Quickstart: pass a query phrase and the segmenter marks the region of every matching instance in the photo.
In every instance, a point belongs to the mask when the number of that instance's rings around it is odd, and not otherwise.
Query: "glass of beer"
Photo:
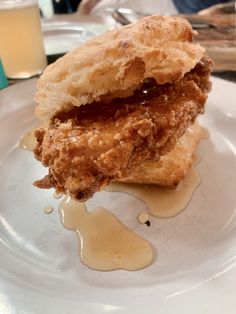
[[[45,68],[47,64],[44,49],[40,18],[40,13],[37,1],[35,0],[0,0],[0,55],[7,77],[15,79],[28,78],[41,73]]]

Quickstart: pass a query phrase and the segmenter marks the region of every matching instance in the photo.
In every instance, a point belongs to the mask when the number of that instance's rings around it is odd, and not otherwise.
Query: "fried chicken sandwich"
[[[35,157],[48,169],[48,175],[33,184],[40,188],[54,188],[59,192],[68,193],[73,197],[81,201],[86,200],[110,182],[116,180],[132,182],[159,184],[163,186],[173,186],[183,179],[185,171],[191,163],[194,149],[200,137],[191,135],[196,134],[198,127],[193,125],[198,115],[204,112],[204,107],[211,84],[209,80],[212,63],[201,46],[193,42],[193,38],[196,33],[185,19],[174,17],[152,16],[143,19],[131,25],[115,29],[91,40],[59,59],[48,67],[38,81],[36,96],[36,115],[41,119],[48,122],[48,127],[36,131],[37,144],[34,150]],[[185,166],[181,173],[173,176],[171,172],[186,153],[189,157],[184,159]]]

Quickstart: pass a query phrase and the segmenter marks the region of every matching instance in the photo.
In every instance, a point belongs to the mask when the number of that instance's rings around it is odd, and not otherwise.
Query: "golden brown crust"
[[[49,175],[33,184],[41,188],[55,187],[58,192],[65,192],[83,202],[111,181],[129,175],[132,170],[146,160],[156,160],[170,151],[189,126],[194,122],[198,114],[203,112],[207,94],[210,89],[209,75],[211,68],[211,61],[206,57],[185,75],[183,79],[172,84],[159,85],[152,79],[145,83],[140,90],[136,90],[133,96],[123,99],[115,99],[109,103],[95,103],[79,107],[74,107],[71,111],[58,114],[46,130],[42,129],[36,132],[38,143],[34,150],[36,158],[49,168]]]
[[[149,160],[144,162],[138,167],[133,170],[132,171],[129,176],[121,178],[115,181],[132,183],[147,184],[155,184],[164,187],[169,188],[173,188],[181,182],[185,177],[191,168],[195,159],[197,147],[200,141],[204,136],[204,132],[201,127],[197,123],[189,128],[185,134],[179,139],[173,150],[165,155],[160,157],[159,161],[151,161]]]
[[[37,104],[36,113],[40,119],[49,120],[58,112],[69,110],[74,106],[78,106],[96,101],[118,97],[126,97],[132,94],[146,78],[154,78],[159,85],[179,80],[197,64],[203,56],[204,48],[192,43],[194,32],[191,26],[185,19],[176,17],[166,17],[157,15],[144,18],[136,23],[110,31],[91,40],[57,60],[54,64],[49,65],[39,80],[37,86],[38,90],[35,97]]]

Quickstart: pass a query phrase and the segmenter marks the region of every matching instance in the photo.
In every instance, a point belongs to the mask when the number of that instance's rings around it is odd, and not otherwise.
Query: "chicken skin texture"
[[[147,79],[132,96],[122,99],[104,100],[72,109],[68,112],[62,112],[57,114],[46,129],[40,129],[36,131],[37,144],[34,150],[35,157],[49,168],[48,175],[42,179],[35,182],[34,185],[40,188],[48,188],[53,187],[59,192],[69,193],[73,197],[81,201],[85,201],[107,184],[117,178],[129,175],[131,171],[137,167],[145,160],[158,160],[160,156],[164,155],[170,151],[189,126],[193,123],[199,113],[203,113],[207,95],[211,87],[209,76],[212,64],[208,58],[204,57],[196,66],[179,81],[169,84],[159,85],[152,79]]]

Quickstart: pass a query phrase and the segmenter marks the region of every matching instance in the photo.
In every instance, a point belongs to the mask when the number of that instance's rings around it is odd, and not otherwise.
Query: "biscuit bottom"
[[[144,162],[149,160],[156,161],[173,149],[177,141],[194,122],[199,113],[203,113],[206,99],[211,86],[209,78],[212,62],[205,56],[195,67],[180,80],[175,82],[159,85],[151,78],[145,80],[135,92],[133,96],[110,100],[108,95],[98,102],[74,108],[67,112],[60,112],[52,120],[48,128],[37,130],[35,134],[38,142],[34,150],[36,158],[49,168],[49,172],[47,176],[33,184],[40,188],[48,188],[53,187],[59,192],[64,192],[81,201],[86,200],[111,181],[127,177]]]
[[[196,153],[198,145],[202,138],[206,138],[206,131],[199,125],[195,122],[196,123],[188,128],[188,129],[182,137],[178,139],[177,143],[171,151],[165,155],[160,157],[158,161],[154,161],[150,160],[144,161],[141,165],[136,168],[132,170],[129,176],[120,178],[115,181],[121,182],[145,184],[149,185],[154,184],[166,188],[175,188],[185,177],[191,169],[193,164],[197,158],[197,153]]]

